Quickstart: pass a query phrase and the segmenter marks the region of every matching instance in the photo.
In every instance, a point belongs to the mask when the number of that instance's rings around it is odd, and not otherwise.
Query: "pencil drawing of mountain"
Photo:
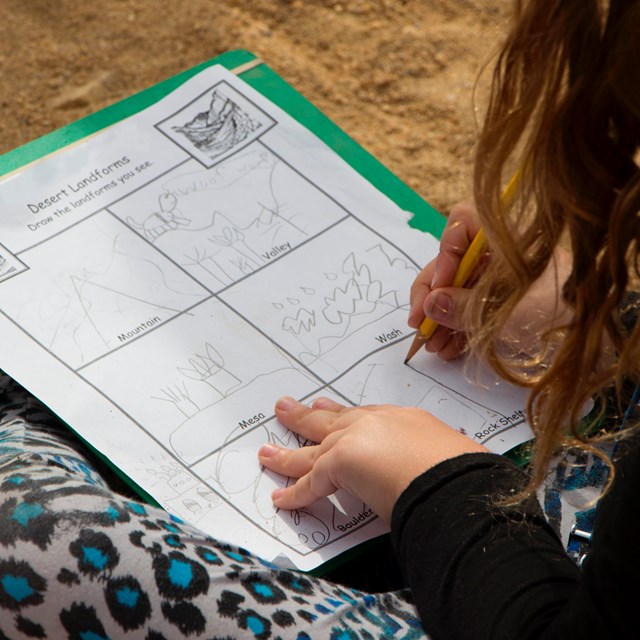
[[[187,137],[189,141],[201,151],[213,158],[234,147],[245,139],[252,133],[261,127],[260,123],[253,119],[233,101],[225,96],[222,92],[215,90],[212,95],[209,111],[198,113],[191,121],[181,126],[171,127],[176,131]]]

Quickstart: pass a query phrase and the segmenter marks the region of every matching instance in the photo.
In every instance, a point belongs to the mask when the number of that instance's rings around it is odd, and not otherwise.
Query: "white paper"
[[[81,435],[164,506],[215,537],[245,546],[267,559],[285,560],[302,569],[311,569],[353,545],[387,530],[369,507],[343,493],[296,512],[275,511],[269,498],[273,489],[290,482],[259,467],[256,453],[265,441],[294,447],[308,444],[275,421],[273,407],[278,396],[291,395],[305,402],[322,393],[347,404],[386,403],[420,406],[501,454],[532,436],[523,418],[524,393],[487,377],[483,384],[465,382],[461,363],[444,363],[422,352],[407,366],[402,364],[413,335],[406,325],[410,285],[418,272],[437,252],[437,240],[406,225],[408,217],[306,129],[222,67],[213,67],[196,76],[156,105],[65,151],[45,159],[0,183],[1,222],[0,269],[0,366],[38,396]]]

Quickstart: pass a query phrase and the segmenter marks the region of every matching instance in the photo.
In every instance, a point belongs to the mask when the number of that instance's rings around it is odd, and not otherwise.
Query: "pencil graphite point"
[[[412,357],[416,354],[427,340],[429,340],[438,326],[438,324],[430,318],[425,317],[417,330],[413,341],[405,359],[404,364],[407,364]]]
[[[408,364],[411,359],[420,349],[428,338],[428,337],[424,335],[422,331],[418,329],[413,340],[404,362],[405,365]]]

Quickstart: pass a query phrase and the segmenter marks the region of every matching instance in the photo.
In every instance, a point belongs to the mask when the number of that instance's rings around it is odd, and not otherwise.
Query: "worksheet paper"
[[[467,383],[461,362],[445,363],[424,351],[402,364],[414,334],[407,326],[410,286],[420,268],[437,254],[438,240],[407,225],[410,216],[378,191],[314,135],[224,68],[217,66],[202,72],[153,106],[72,147],[44,159],[0,182],[0,367],[34,393],[78,433],[168,510],[217,538],[247,547],[266,559],[307,570],[387,528],[368,506],[343,493],[291,513],[273,508],[270,492],[291,482],[259,466],[256,451],[265,442],[296,448],[310,443],[283,428],[274,417],[274,403],[280,395],[291,395],[305,403],[322,394],[348,405],[391,403],[422,407],[499,454],[532,437],[524,418],[524,394],[485,373]]]

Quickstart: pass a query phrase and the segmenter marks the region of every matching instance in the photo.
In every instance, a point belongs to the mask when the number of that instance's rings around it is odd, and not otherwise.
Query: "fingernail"
[[[276,408],[285,411],[293,409],[298,404],[296,400],[291,397],[286,396],[277,400],[276,404]]]
[[[452,307],[452,300],[449,295],[442,293],[433,293],[430,300],[426,313],[429,317],[435,320],[449,315]]]
[[[328,398],[324,397],[319,397],[314,400],[312,404],[312,408],[322,409],[333,405],[333,401]]]
[[[259,457],[268,458],[272,457],[280,450],[276,446],[267,443],[261,446],[258,453]]]
[[[275,502],[281,497],[284,492],[284,488],[278,488],[273,491],[271,495],[272,501]]]

